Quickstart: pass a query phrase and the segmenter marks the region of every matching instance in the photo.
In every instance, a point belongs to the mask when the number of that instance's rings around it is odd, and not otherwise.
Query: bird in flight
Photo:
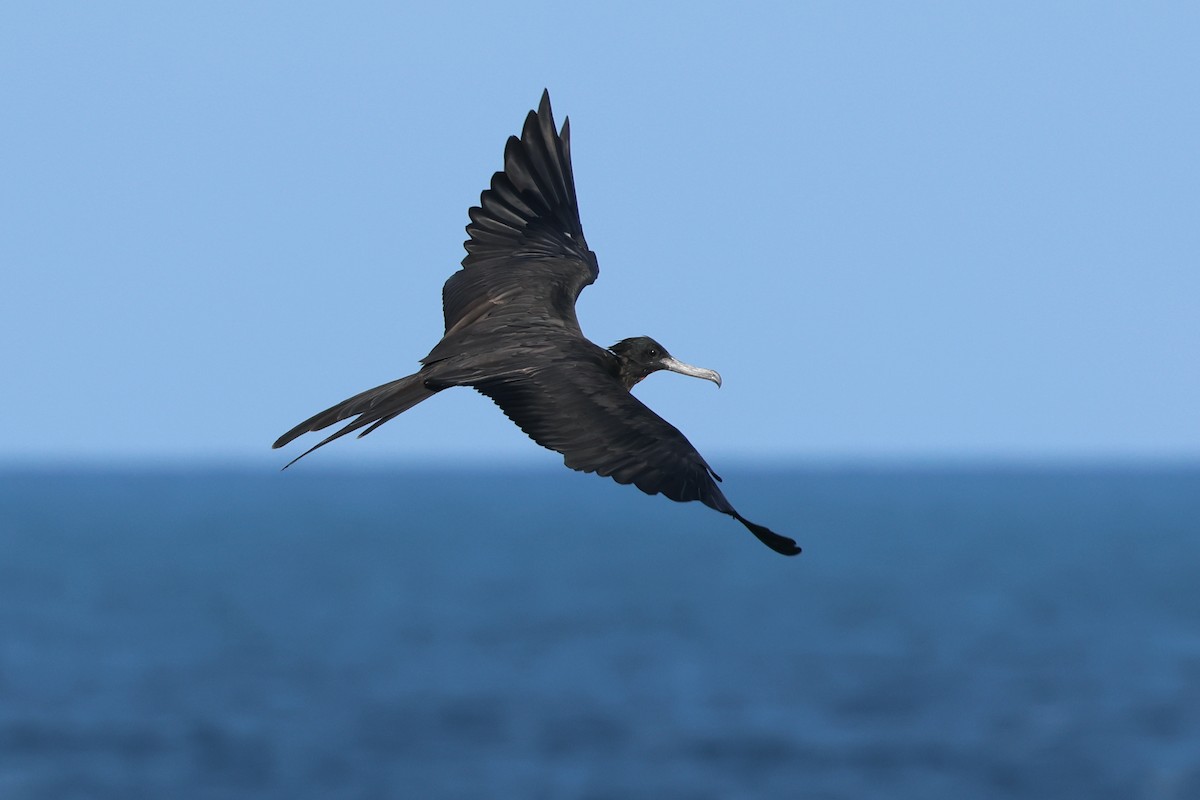
[[[772,550],[789,556],[801,552],[795,542],[741,516],[718,488],[719,477],[682,433],[630,394],[634,385],[655,371],[666,370],[721,383],[719,373],[677,361],[660,343],[644,335],[623,340],[606,349],[584,338],[574,308],[580,292],[599,277],[598,260],[586,243],[580,221],[570,155],[569,119],[558,132],[554,124],[548,92],[543,93],[537,112],[529,111],[520,136],[507,139],[503,170],[494,174],[477,207],[470,208],[463,266],[446,281],[443,290],[445,333],[414,374],[359,393],[298,424],[273,443],[277,449],[299,437],[354,417],[352,421],[287,464],[354,430],[360,437],[444,389],[468,385],[488,397],[536,443],[562,454],[567,468],[604,476],[680,502],[696,500],[737,520]]]

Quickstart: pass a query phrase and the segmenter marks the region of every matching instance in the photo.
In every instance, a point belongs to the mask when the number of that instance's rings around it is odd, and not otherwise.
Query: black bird
[[[738,520],[772,550],[789,556],[801,552],[796,543],[740,516],[715,483],[721,479],[680,432],[629,393],[633,386],[653,372],[664,369],[721,383],[719,373],[681,363],[650,337],[633,337],[604,350],[583,336],[574,305],[582,289],[596,280],[599,271],[596,256],[588,247],[580,223],[570,156],[569,120],[556,132],[548,94],[544,91],[537,112],[529,111],[520,137],[510,136],[505,147],[503,171],[495,173],[478,206],[470,209],[462,268],[447,280],[442,291],[446,334],[424,359],[418,372],[356,395],[304,421],[280,437],[272,447],[280,448],[298,437],[352,417],[357,418],[289,463],[348,433],[362,429],[360,437],[440,391],[455,386],[470,386],[492,399],[502,411],[538,444],[562,454],[567,467],[597,474],[676,501],[699,501]]]

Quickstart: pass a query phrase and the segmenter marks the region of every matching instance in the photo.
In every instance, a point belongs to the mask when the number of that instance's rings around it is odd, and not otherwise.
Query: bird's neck
[[[617,376],[624,388],[629,391],[649,374],[639,365],[617,356],[618,369],[617,370]]]

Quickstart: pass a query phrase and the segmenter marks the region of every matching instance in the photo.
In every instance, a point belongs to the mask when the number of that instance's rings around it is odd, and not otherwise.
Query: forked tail
[[[435,394],[438,390],[429,389],[424,382],[424,376],[420,372],[368,390],[328,408],[296,426],[280,437],[271,447],[279,448],[306,433],[317,431],[354,416],[358,418],[302,453],[287,464],[284,469],[311,452],[340,437],[365,427],[358,437],[364,436],[379,426]]]

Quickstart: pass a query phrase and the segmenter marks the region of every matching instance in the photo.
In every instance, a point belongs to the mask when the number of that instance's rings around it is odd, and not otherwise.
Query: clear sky
[[[684,360],[721,371],[725,387],[665,374],[639,385],[638,395],[681,429],[717,465],[717,458],[1200,457],[1200,7],[1193,3],[582,3],[8,4],[0,15],[0,460],[250,459],[282,464],[299,448],[271,454],[268,444],[297,421],[360,390],[410,372],[441,334],[440,285],[461,261],[466,213],[501,162],[503,145],[548,86],[558,118],[569,115],[583,225],[602,271],[578,305],[585,333],[601,344],[649,333]],[[342,441],[316,456],[329,465],[407,459],[511,459],[554,464],[482,396],[450,390],[358,442]]]

